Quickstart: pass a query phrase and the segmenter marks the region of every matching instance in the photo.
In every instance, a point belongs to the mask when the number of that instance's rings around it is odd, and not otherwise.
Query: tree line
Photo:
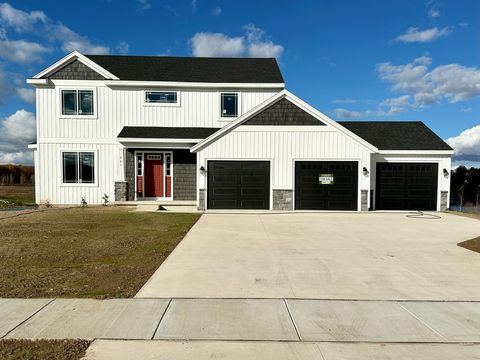
[[[0,185],[33,185],[35,180],[34,179],[34,170],[33,166],[7,164],[5,165],[0,165]]]
[[[464,166],[460,166],[451,172],[451,205],[464,206],[475,206],[480,205],[480,168],[467,168]]]

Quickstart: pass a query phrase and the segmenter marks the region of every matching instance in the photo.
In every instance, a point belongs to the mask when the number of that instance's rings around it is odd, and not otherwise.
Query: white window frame
[[[177,90],[156,89],[146,89],[142,91],[143,101],[142,99],[143,106],[150,107],[180,107],[181,99],[181,91]],[[175,103],[151,103],[146,101],[146,98],[147,92],[175,92],[177,95],[177,102]]]
[[[59,174],[59,182],[61,187],[98,187],[98,149],[82,149],[74,148],[70,149],[66,148],[59,149],[59,159],[58,168],[60,169]],[[68,152],[80,153],[84,152],[89,153],[94,153],[94,183],[79,183],[81,182],[73,183],[64,183],[63,180],[63,170],[64,172],[63,155],[65,153],[70,153]],[[79,161],[77,166],[80,166]],[[79,175],[78,169],[77,167],[77,171]]]
[[[95,87],[70,87],[59,87],[57,97],[59,100],[59,107],[58,105],[59,113],[59,118],[66,119],[97,119],[97,109],[98,105],[97,88]],[[84,90],[93,91],[93,115],[63,115],[63,91],[79,91]],[[78,98],[77,100],[77,107],[78,105]]]
[[[226,90],[224,91],[219,91],[217,96],[218,100],[218,102],[219,120],[228,122],[233,120],[236,119],[242,115],[242,106],[241,108],[242,103],[241,99],[242,97],[242,93],[238,91],[230,91]],[[222,94],[236,94],[237,96],[237,115],[235,116],[222,116]]]

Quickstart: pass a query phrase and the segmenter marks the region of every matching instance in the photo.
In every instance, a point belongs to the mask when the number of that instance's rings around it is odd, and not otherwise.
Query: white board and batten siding
[[[207,169],[207,161],[212,160],[267,160],[271,162],[271,190],[294,190],[294,162],[303,160],[320,161],[357,161],[359,170],[358,187],[358,209],[360,209],[360,190],[370,190],[370,178],[362,173],[363,167],[370,168],[371,151],[358,142],[330,126],[249,126],[243,125],[202,149],[198,153],[197,160],[199,189],[207,189],[207,175],[201,174],[200,167]],[[269,205],[272,206],[272,198]]]
[[[103,81],[52,80],[53,86],[37,87],[37,141],[38,147],[35,151],[35,162],[37,174],[36,202],[42,204],[48,201],[53,204],[79,204],[83,196],[90,204],[100,204],[105,193],[114,201],[114,181],[123,180],[124,168],[123,147],[116,139],[123,126],[211,127],[221,127],[226,124],[220,117],[220,93],[223,89],[167,89],[179,91],[179,106],[153,106],[144,104],[144,91],[149,88],[119,88],[106,86]],[[95,151],[95,168],[96,184],[62,184],[62,172],[61,151]],[[60,92],[61,88],[72,89],[95,89],[96,118],[67,118],[61,116],[61,101]],[[240,97],[240,114],[250,110],[275,94],[278,90],[229,89],[224,92],[238,92]]]

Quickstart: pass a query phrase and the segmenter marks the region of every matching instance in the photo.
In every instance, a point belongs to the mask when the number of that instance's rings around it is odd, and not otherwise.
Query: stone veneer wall
[[[441,191],[440,208],[441,211],[443,211],[447,210],[448,198],[448,191]]]
[[[115,182],[115,190],[114,188],[115,194],[115,201],[127,201],[128,199],[128,183],[125,181],[117,181],[119,182]]]
[[[134,149],[127,149],[125,156],[125,179],[128,184],[127,189],[127,200],[131,201],[135,199],[135,162]]]
[[[206,193],[205,189],[200,189],[199,192],[199,201],[198,210],[205,210],[206,204],[205,206],[206,197]]]
[[[368,211],[368,190],[361,190],[361,211]]]
[[[293,191],[289,189],[284,189],[280,190],[278,189],[274,189],[273,192],[273,210],[293,211]]]
[[[196,200],[196,154],[192,154],[188,149],[182,150],[173,150],[173,200]]]

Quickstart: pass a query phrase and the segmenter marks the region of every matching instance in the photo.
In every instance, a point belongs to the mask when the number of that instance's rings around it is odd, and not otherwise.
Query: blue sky
[[[274,56],[278,58],[288,89],[332,118],[340,120],[422,120],[456,148],[456,163],[479,164],[471,161],[480,161],[480,15],[480,2],[476,0],[408,0],[348,1],[344,0],[314,1],[232,1],[180,0],[172,1],[150,0],[113,0],[83,1],[72,6],[64,5],[71,2],[45,0],[23,0],[0,4],[0,162],[28,162],[31,157],[21,148],[33,137],[34,116],[33,91],[23,82],[73,49],[86,53],[102,53],[139,55],[218,56]]]

